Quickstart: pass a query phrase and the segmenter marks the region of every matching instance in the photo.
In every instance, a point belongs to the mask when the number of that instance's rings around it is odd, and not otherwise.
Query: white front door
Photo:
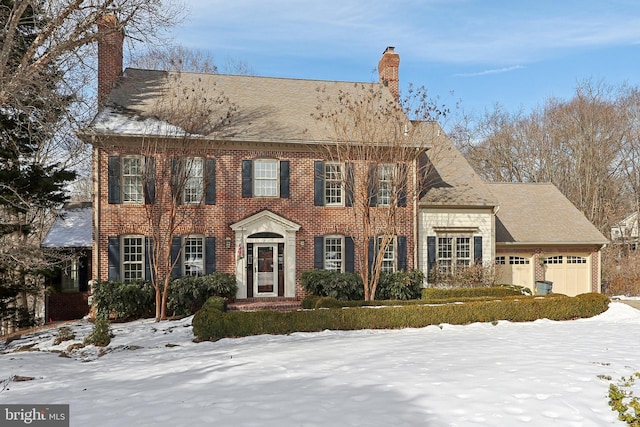
[[[254,295],[259,296],[277,296],[278,285],[277,266],[277,244],[255,244],[253,249],[254,251],[254,278],[253,282],[254,288]]]

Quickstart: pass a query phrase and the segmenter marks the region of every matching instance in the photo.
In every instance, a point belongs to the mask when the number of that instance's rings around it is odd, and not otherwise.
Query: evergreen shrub
[[[303,288],[310,294],[322,297],[332,297],[339,300],[358,300],[364,298],[364,288],[362,280],[358,274],[350,272],[344,273],[317,269],[305,271],[301,273],[300,282]]]
[[[104,347],[109,345],[110,341],[113,336],[108,319],[99,317],[95,319],[94,325],[91,333],[84,340],[84,344],[89,345],[94,345],[100,347]]]
[[[482,297],[486,296],[491,297],[501,297],[515,295],[530,295],[531,293],[528,288],[511,285],[505,285],[501,286],[480,287],[468,288],[425,288],[421,289],[422,295],[422,299],[427,300],[444,300],[452,298],[461,298]]]
[[[155,291],[150,282],[125,282],[110,281],[106,282],[98,282],[93,289],[93,300],[97,310],[97,316],[120,320],[153,317],[155,312]],[[167,303],[168,314],[175,316],[186,316],[195,313],[211,296],[219,296],[225,298],[230,298],[235,296],[237,289],[235,275],[224,273],[214,273],[209,275],[197,277],[196,276],[173,279],[170,285]]]
[[[452,324],[466,324],[474,322],[495,322],[501,320],[507,320],[517,322],[547,318],[553,320],[566,320],[591,316],[601,313],[608,308],[609,298],[601,294],[584,294],[576,297],[556,296],[520,296],[488,301],[472,301],[460,304],[408,305],[399,307],[355,308],[339,308],[285,312],[264,311],[254,312],[230,312],[226,313],[206,305],[193,317],[193,331],[198,340],[215,340],[227,337],[240,337],[261,334],[288,334],[294,332],[315,332],[329,329],[338,330],[416,328],[445,323]]]

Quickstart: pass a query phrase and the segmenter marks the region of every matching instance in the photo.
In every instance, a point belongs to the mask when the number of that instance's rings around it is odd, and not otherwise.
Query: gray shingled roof
[[[428,189],[419,202],[422,207],[434,206],[445,207],[463,207],[496,206],[497,202],[495,198],[487,188],[484,182],[477,174],[447,136],[441,133],[438,138],[433,139],[428,155],[432,165],[428,171],[427,185]]]
[[[356,93],[358,87],[381,88],[380,84],[275,78],[237,75],[182,73],[135,69],[127,68],[111,93],[104,107],[89,128],[96,133],[126,135],[147,134],[165,120],[159,116],[158,111],[166,110],[166,105],[159,107],[158,101],[168,102],[181,96],[176,97],[174,92],[181,93],[185,89],[197,95],[206,94],[208,105],[215,108],[214,100],[225,96],[228,100],[218,112],[225,113],[231,105],[238,108],[230,123],[210,132],[199,134],[215,139],[256,141],[296,142],[325,141],[331,138],[331,129],[325,123],[314,118],[321,98],[336,96],[339,92]],[[392,94],[385,89],[384,93],[392,100]]]
[[[83,202],[79,203],[68,203],[62,210],[41,244],[42,247],[57,248],[88,248],[92,247],[92,208],[90,202]]]
[[[499,203],[499,209],[496,216],[496,242],[511,244],[591,244],[602,245],[608,243],[606,237],[551,183],[487,183],[488,188],[495,196]]]

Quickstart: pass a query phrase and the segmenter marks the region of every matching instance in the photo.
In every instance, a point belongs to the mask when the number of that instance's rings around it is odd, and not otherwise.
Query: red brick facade
[[[298,299],[305,294],[299,285],[300,272],[314,268],[314,237],[328,235],[357,236],[353,207],[336,207],[314,206],[314,161],[319,160],[318,154],[301,144],[248,144],[245,150],[240,144],[218,149],[211,149],[204,146],[189,151],[168,149],[165,154],[156,155],[156,194],[171,191],[168,180],[159,175],[166,172],[166,159],[185,155],[215,159],[215,176],[216,202],[212,205],[180,206],[181,210],[188,213],[188,220],[183,222],[176,234],[180,235],[195,234],[215,237],[216,272],[236,273],[237,254],[236,235],[230,226],[257,213],[268,211],[300,226],[295,235],[295,294]],[[97,181],[94,205],[96,210],[95,260],[94,277],[99,280],[108,280],[108,237],[130,234],[149,235],[149,230],[144,205],[126,204],[108,204],[108,156],[140,154],[140,149],[133,148],[136,142],[126,143],[117,146],[113,140],[94,149],[95,174]],[[242,160],[267,159],[288,160],[290,171],[290,197],[242,197]],[[406,237],[406,269],[414,269],[414,204],[407,199],[407,207],[398,207],[400,220],[397,235]],[[360,267],[358,258],[362,252],[362,243],[354,238],[356,272]],[[356,177],[355,183],[361,182],[361,177]],[[231,241],[231,247],[227,248],[226,241]],[[157,196],[156,201],[167,200]]]

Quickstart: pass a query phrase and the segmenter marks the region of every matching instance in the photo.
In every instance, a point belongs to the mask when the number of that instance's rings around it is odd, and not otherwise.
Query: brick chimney
[[[123,50],[124,32],[114,14],[108,14],[101,17],[97,22],[99,38],[98,41],[98,107],[101,108],[105,103],[118,77],[122,74],[123,68]]]
[[[394,52],[394,47],[389,45],[385,50],[378,64],[378,68],[380,81],[383,85],[388,87],[393,96],[398,100],[399,98],[399,65],[400,59],[398,54]]]

